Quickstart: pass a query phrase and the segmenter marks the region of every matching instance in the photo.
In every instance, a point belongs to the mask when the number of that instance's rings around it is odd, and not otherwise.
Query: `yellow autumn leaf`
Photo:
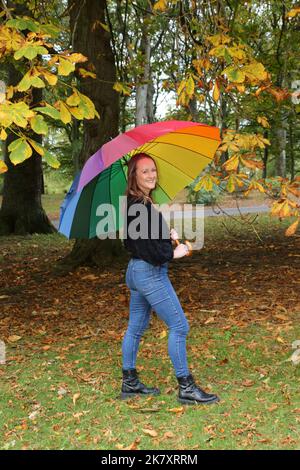
[[[228,51],[232,58],[233,57],[234,57],[240,60],[242,60],[246,58],[246,54],[242,47],[240,46],[233,46],[228,48]]]
[[[253,169],[263,169],[264,167],[264,165],[262,161],[255,160],[244,158],[241,155],[240,160],[241,164],[242,164],[247,167]]]
[[[263,126],[265,128],[269,128],[271,127],[267,119],[263,116],[258,116],[257,118],[257,122]]]
[[[60,115],[62,122],[66,124],[70,123],[72,119],[71,114],[65,104],[61,101],[60,102]]]
[[[80,102],[81,101],[79,96],[78,93],[75,92],[67,98],[66,102],[68,105],[69,106],[77,106]]]
[[[211,176],[212,175],[206,174],[208,175],[204,175],[199,181],[194,188],[195,193],[201,189],[203,189],[209,192],[213,190],[213,180]]]
[[[297,17],[295,16],[300,15],[300,7],[296,7],[292,9],[287,13],[287,15],[285,16],[292,18]]]
[[[254,61],[249,64],[244,66],[242,70],[243,72],[250,81],[262,81],[267,79],[268,75],[262,63],[255,61]]]
[[[5,139],[6,141],[7,135],[7,134],[5,130],[5,129],[2,128],[0,134],[0,139],[4,141]]]
[[[294,235],[296,231],[300,221],[300,219],[299,219],[294,222],[286,229],[285,234],[285,235],[289,237],[290,236]]]
[[[88,77],[95,78],[96,78],[96,74],[92,72],[85,70],[87,69],[79,68],[78,71],[80,75],[84,78]]]
[[[159,0],[154,4],[153,9],[159,11],[165,11],[167,8],[167,0]]]
[[[8,169],[8,168],[4,161],[0,160],[0,174],[5,173]]]
[[[186,84],[185,91],[186,89],[186,94],[190,96],[190,97],[193,96],[194,92],[195,84],[192,76],[189,76],[187,80],[186,79]]]
[[[125,96],[130,96],[131,92],[131,90],[128,86],[123,83],[119,82],[116,82],[113,87],[113,89],[119,93],[120,93]]]
[[[239,84],[235,84],[236,89],[241,93],[244,93],[246,89],[245,85]]]
[[[168,331],[164,330],[160,333],[159,338],[159,339],[163,339],[167,336],[167,332]]]
[[[282,200],[284,201],[279,201],[274,203],[271,209],[271,214],[280,217],[284,218],[290,216],[291,214],[291,209],[288,201],[286,200]]]
[[[218,102],[220,95],[220,90],[218,84],[218,83],[216,80],[214,87],[213,94],[213,98],[215,102]]]
[[[175,413],[177,414],[178,412],[178,414],[183,412],[184,411],[184,407],[177,407],[179,408],[173,408],[167,410],[170,412]]]
[[[42,156],[44,155],[44,150],[42,146],[38,143],[35,141],[31,139],[28,139],[28,141],[32,147],[33,147],[36,152]]]
[[[239,155],[235,154],[230,158],[222,165],[225,170],[229,172],[230,171],[236,171],[238,167],[239,163]]]
[[[87,57],[80,53],[73,53],[67,57],[68,60],[74,63],[82,63],[87,61],[88,59]]]
[[[58,74],[63,76],[67,76],[75,70],[75,64],[69,61],[70,60],[63,59],[61,56],[59,59]]]
[[[177,93],[179,97],[181,93],[182,93],[186,86],[186,80],[182,80],[179,85],[177,89]]]
[[[57,75],[51,73],[47,71],[43,71],[43,75],[44,77],[51,86],[55,86],[57,83],[58,79]]]
[[[70,106],[68,109],[73,116],[77,119],[80,120],[84,119],[84,115],[82,111],[78,107],[74,107]]]
[[[220,33],[222,34],[218,34],[211,36],[205,38],[215,46],[217,46],[221,44],[227,44],[231,42],[231,38],[229,36],[225,36],[227,35]]]

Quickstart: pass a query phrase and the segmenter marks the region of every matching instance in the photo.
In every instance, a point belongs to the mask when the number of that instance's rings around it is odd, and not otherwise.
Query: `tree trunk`
[[[293,119],[293,115],[294,114],[290,113],[289,120],[289,143],[290,163],[290,179],[292,182],[295,178],[295,161],[294,142],[294,138]]]
[[[264,179],[268,178],[267,177],[267,169],[269,153],[269,149],[268,146],[265,146],[264,150],[263,161],[264,165],[262,177]],[[264,138],[268,139],[268,132],[266,129],[264,132]]]
[[[117,92],[113,90],[113,84],[116,80],[116,71],[114,58],[110,41],[110,35],[99,23],[105,23],[106,0],[86,0],[82,2],[75,0],[69,0],[70,21],[73,51],[82,53],[89,58],[87,67],[94,71],[98,75],[96,79],[88,78],[81,81],[81,89],[93,102],[100,115],[100,119],[84,121],[84,129],[83,144],[80,156],[81,165],[105,143],[118,134],[119,106],[119,97]],[[59,263],[59,269],[66,270],[81,265],[92,265],[103,266],[111,262],[116,256],[120,256],[125,253],[121,240],[100,240],[96,238],[92,240],[76,240],[71,253]]]
[[[150,77],[150,65],[151,45],[151,41],[149,33],[145,30],[143,33],[141,48],[144,58],[144,71],[143,76],[139,77],[138,79],[141,83],[137,85],[136,94],[136,126],[146,124],[148,120],[147,117],[147,103],[148,89]]]
[[[5,162],[8,166],[8,170],[4,175],[3,199],[0,214],[0,235],[5,235],[16,234],[20,235],[36,233],[52,233],[56,231],[55,227],[51,223],[42,207],[41,199],[41,195],[43,191],[43,182],[42,161],[40,155],[34,151],[31,157],[20,164],[15,166],[10,161],[8,155],[8,145],[16,138],[14,134],[10,134],[7,139],[4,148]],[[22,79],[22,74],[16,70],[11,63],[8,67],[8,85],[15,85]],[[15,13],[21,16],[25,14],[30,17],[30,12],[27,10],[26,5],[13,4],[13,2],[7,2],[8,7],[15,7]],[[31,106],[37,105],[42,99],[42,91],[39,89],[33,89]],[[41,137],[31,132],[29,136],[38,142],[42,142]]]
[[[285,178],[286,176],[286,130],[284,126],[284,122],[280,122],[280,127],[276,129],[276,135],[277,157],[277,164],[276,168],[277,172],[277,176],[279,176]]]

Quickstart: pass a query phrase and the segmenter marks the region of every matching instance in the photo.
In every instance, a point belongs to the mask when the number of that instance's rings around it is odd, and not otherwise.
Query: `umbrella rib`
[[[171,200],[172,200],[172,199],[168,193],[164,190],[160,184],[158,184],[159,187],[166,196]]]
[[[120,165],[125,179],[127,181],[126,175],[124,169],[124,168],[121,162],[120,161]]]

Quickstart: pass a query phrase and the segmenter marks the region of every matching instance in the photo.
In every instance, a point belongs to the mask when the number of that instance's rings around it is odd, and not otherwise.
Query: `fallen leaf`
[[[268,411],[271,412],[277,409],[278,409],[278,405],[274,404],[272,405],[270,405],[272,406],[268,408]]]
[[[164,330],[160,333],[159,338],[159,339],[163,339],[167,336],[167,332],[168,331]]]
[[[82,280],[95,280],[99,279],[99,276],[95,276],[94,274],[88,274],[90,275],[86,275],[82,277]]]
[[[143,429],[142,432],[143,430],[144,434],[150,435],[152,437],[157,437],[158,435],[158,434],[155,430],[151,429]]]
[[[214,323],[215,322],[215,318],[214,317],[210,317],[203,323],[205,324]]]
[[[255,382],[253,380],[247,379],[243,381],[242,384],[244,387],[249,387],[253,386]]]
[[[137,438],[133,441],[134,442],[127,447],[124,447],[123,450],[136,450],[138,449],[138,445],[140,441],[140,438]]]
[[[78,392],[74,394],[73,397],[73,402],[74,406],[76,405],[76,401],[79,399],[80,395],[80,393]]]
[[[184,407],[178,407],[180,408],[176,408],[168,409],[169,412],[178,413],[182,413],[184,409]]]
[[[17,335],[12,335],[8,337],[8,341],[12,342],[16,342],[20,340],[22,337]]]
[[[175,436],[176,435],[172,432],[170,431],[166,431],[163,437],[164,438],[174,438]]]

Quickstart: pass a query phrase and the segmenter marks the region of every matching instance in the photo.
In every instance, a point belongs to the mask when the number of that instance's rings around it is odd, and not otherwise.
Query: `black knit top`
[[[124,231],[124,246],[130,253],[132,258],[141,259],[151,264],[158,266],[173,259],[173,248],[169,233],[169,228],[161,213],[156,210],[151,202],[143,203],[141,199],[137,199],[132,196],[127,196],[127,210],[125,214]],[[143,204],[142,212],[138,210],[138,206],[133,204]],[[141,216],[145,214],[145,219]]]

